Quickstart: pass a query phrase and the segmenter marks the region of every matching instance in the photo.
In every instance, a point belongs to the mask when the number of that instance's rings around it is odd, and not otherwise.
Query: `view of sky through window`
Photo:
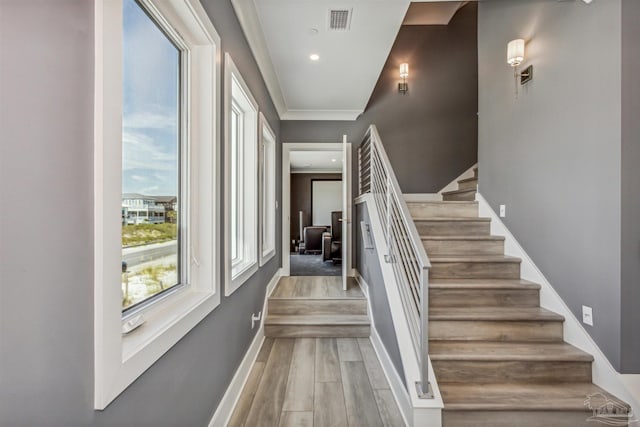
[[[139,193],[147,195],[177,196],[178,157],[179,71],[179,51],[143,10],[134,0],[124,0],[123,103],[123,193]]]
[[[179,239],[180,221],[180,128],[180,51],[135,0],[124,0],[123,15],[123,106],[122,151],[122,304],[123,310],[134,306],[180,283],[180,251]]]

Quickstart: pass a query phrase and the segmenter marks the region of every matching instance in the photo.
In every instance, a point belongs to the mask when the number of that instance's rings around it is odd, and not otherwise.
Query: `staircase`
[[[474,177],[458,181],[459,190],[443,193],[443,201],[407,203],[432,265],[429,277],[429,324],[430,356],[444,402],[443,426],[461,427],[468,426],[585,426],[595,424],[585,421],[594,413],[584,404],[589,394],[601,393],[611,399],[615,398],[593,384],[591,374],[593,357],[563,341],[563,317],[540,307],[539,300],[540,285],[520,279],[520,259],[504,255],[504,237],[490,236],[490,218],[478,218],[478,205],[475,201],[477,186],[477,168]]]
[[[265,321],[265,336],[283,338],[332,337],[338,338],[351,337],[370,337],[370,324],[367,314],[367,301],[355,280],[351,277],[346,291],[342,290],[341,277],[316,276],[301,277],[282,277],[268,300],[268,315]]]

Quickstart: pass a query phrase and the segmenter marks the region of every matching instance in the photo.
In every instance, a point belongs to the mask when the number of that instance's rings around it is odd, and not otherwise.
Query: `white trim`
[[[364,110],[291,110],[287,109],[282,116],[282,120],[308,120],[331,121],[355,121]]]
[[[291,170],[290,174],[340,174],[342,171],[342,169],[335,169],[331,170],[325,169],[305,169],[303,170]]]
[[[276,72],[272,62],[271,57],[264,38],[264,33],[254,4],[252,0],[231,0],[232,4],[241,27],[257,63],[280,119],[282,119],[287,109],[286,104]]]
[[[243,390],[261,347],[264,341],[264,320],[267,314],[268,298],[271,294],[281,276],[282,269],[278,269],[270,281],[266,288],[265,297],[263,305],[262,318],[259,329],[254,338],[242,361],[236,371],[212,418],[207,426],[211,427],[224,427],[228,425],[230,418]]]
[[[194,261],[190,267],[190,283],[169,297],[155,303],[145,311],[146,324],[123,338],[121,331],[121,290],[113,283],[120,283],[120,271],[105,267],[120,264],[121,252],[119,215],[109,215],[121,209],[122,106],[122,0],[95,0],[95,36],[94,182],[94,409],[102,410],[147,369],[219,304],[220,296],[214,279],[218,274],[218,219],[214,201],[218,200],[217,172],[220,94],[218,90],[220,80],[220,38],[198,0],[183,0],[172,2],[146,0],[142,2],[178,30],[189,51],[188,80],[190,85],[187,95],[190,113],[190,124],[188,128],[190,175],[187,179],[199,184],[188,188],[198,193],[189,198],[191,251]]]
[[[429,376],[434,395],[434,399],[419,399],[414,383],[420,379],[419,363],[414,349],[411,336],[405,315],[399,291],[395,285],[396,281],[392,267],[384,259],[384,247],[379,242],[385,242],[382,224],[375,208],[375,203],[371,192],[358,197],[359,203],[365,203],[369,212],[370,224],[375,243],[375,249],[380,267],[395,330],[405,375],[405,382],[408,386],[408,391],[413,411],[413,415],[410,424],[416,427],[421,426],[441,426],[441,411],[444,406],[432,365],[429,359]]]
[[[476,199],[479,203],[479,216],[491,217],[491,235],[505,236],[505,254],[521,258],[521,277],[541,285],[540,296],[541,306],[564,316],[565,320],[563,328],[564,332],[564,340],[570,344],[594,356],[594,361],[592,366],[593,382],[604,389],[630,404],[636,414],[640,413],[640,375],[623,375],[617,372],[595,342],[536,265],[481,194],[476,192]]]
[[[282,144],[282,250],[282,268],[284,276],[290,276],[290,247],[291,243],[290,222],[291,196],[291,189],[290,182],[291,178],[290,155],[290,151],[343,151],[343,145],[341,142],[331,143],[302,143],[290,142]],[[348,248],[349,255],[347,261],[347,271],[352,271],[353,245],[349,245]],[[349,200],[353,200],[352,191],[352,182],[349,182],[347,186]],[[346,161],[342,162],[342,168],[351,168],[351,164]],[[352,224],[348,224],[349,232],[348,238],[352,238]],[[347,149],[352,153],[352,144],[347,142]],[[352,178],[350,173],[348,178]]]
[[[229,296],[258,271],[259,267],[259,227],[258,176],[257,172],[259,165],[258,161],[259,153],[258,147],[259,121],[259,106],[228,52],[225,54],[224,89],[225,143],[224,176],[226,177],[224,190],[225,210],[224,236],[225,240],[225,295]],[[253,166],[246,170],[247,164],[243,162],[243,190],[240,195],[243,199],[242,221],[244,245],[249,244],[248,248],[243,247],[243,260],[242,268],[233,278],[233,273],[231,249],[231,190],[231,140],[231,109],[234,81],[238,84],[242,96],[248,102],[250,111],[245,111],[244,119],[251,121],[243,124],[242,149],[243,155],[248,155]],[[249,187],[244,186],[249,183]]]
[[[406,425],[409,425],[408,420],[412,419],[412,408],[410,399],[404,384],[393,363],[377,331],[371,309],[372,308],[368,285],[362,276],[356,271],[355,277],[368,301],[369,313],[369,318],[371,326],[371,332],[370,339],[381,365],[386,378],[389,384],[404,421]]]
[[[477,163],[476,163],[448,184],[436,194],[442,195],[442,193],[450,191],[454,191],[458,189],[458,181],[464,179],[470,178],[474,176],[474,172],[473,169],[477,167]]]
[[[276,148],[277,142],[275,133],[261,111],[259,114],[259,131],[258,135],[259,143],[259,183],[258,187],[259,203],[259,259],[261,268],[276,254],[276,228],[277,208],[278,204],[276,186],[277,152]],[[273,188],[273,204],[270,218],[267,218],[269,224],[265,224],[265,181],[268,177],[272,182]],[[272,150],[272,161],[271,170],[265,170],[265,150],[264,135],[266,131],[272,140],[269,150]],[[273,238],[272,246],[265,251],[264,246],[264,231],[265,227],[271,227],[273,234]]]

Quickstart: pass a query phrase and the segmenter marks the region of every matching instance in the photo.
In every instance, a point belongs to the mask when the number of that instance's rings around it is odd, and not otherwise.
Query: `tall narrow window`
[[[199,0],[95,0],[94,149],[94,359],[94,407],[101,411],[156,361],[220,304],[220,294],[217,290],[219,271],[219,172],[218,167],[220,84],[220,38]]]
[[[181,261],[185,228],[181,188],[183,184],[181,162],[185,142],[181,136],[181,101],[183,97],[181,89],[181,50],[176,44],[135,0],[123,0],[123,15],[122,196],[122,308],[124,312],[140,307],[184,282],[185,267]]]
[[[274,132],[270,127],[264,116],[260,113],[261,165],[260,169],[261,173],[261,240],[260,255],[261,265],[264,265],[268,260],[274,256],[276,251],[275,246],[276,188],[276,141]]]
[[[226,129],[227,174],[229,178],[226,190],[229,203],[227,210],[227,225],[226,229],[228,254],[227,259],[227,295],[235,290],[250,277],[258,268],[259,237],[258,232],[258,109],[256,102],[234,64],[228,53],[225,57],[225,112],[227,118]]]

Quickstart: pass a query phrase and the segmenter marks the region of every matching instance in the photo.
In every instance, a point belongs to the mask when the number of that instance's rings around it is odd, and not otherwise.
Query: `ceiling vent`
[[[352,10],[350,9],[333,9],[329,11],[329,31],[347,31],[350,29]]]

